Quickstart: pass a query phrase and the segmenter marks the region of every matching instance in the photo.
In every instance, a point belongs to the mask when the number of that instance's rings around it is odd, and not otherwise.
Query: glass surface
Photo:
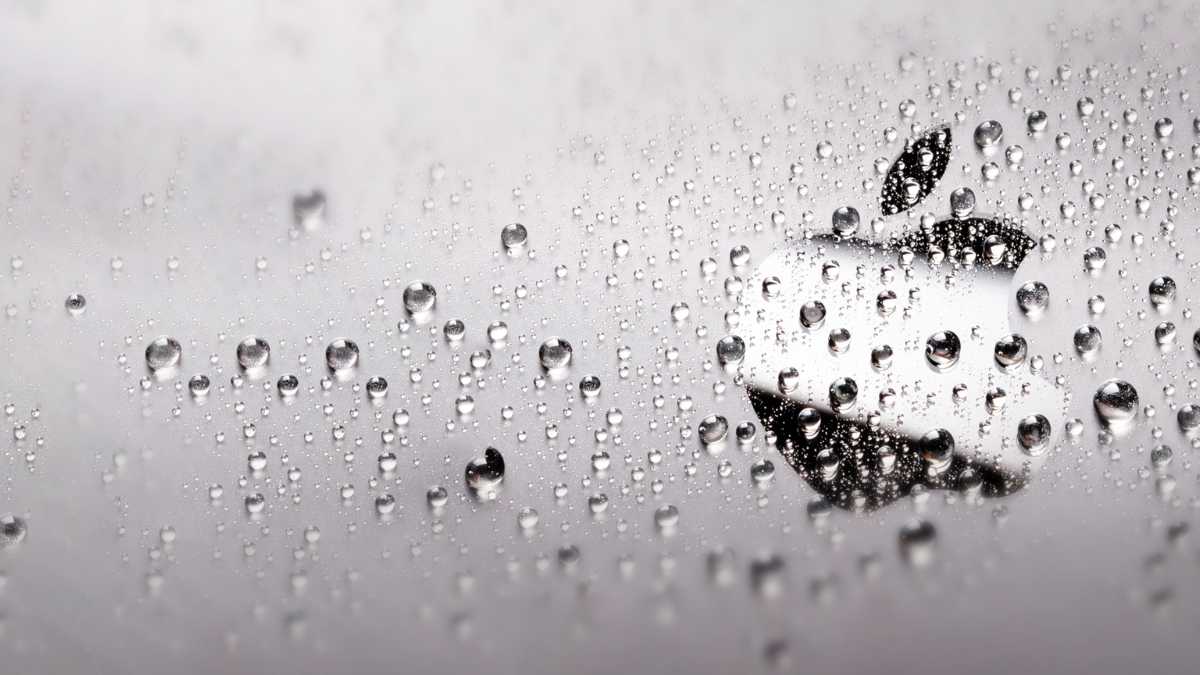
[[[605,2],[105,3],[24,0],[0,7],[0,173],[6,184],[0,251],[0,673],[673,672],[1184,673],[1196,671],[1200,556],[1196,540],[1197,323],[1193,316],[1200,125],[1194,97],[1197,7],[1189,2],[817,3]],[[891,369],[873,367],[872,348],[891,346]],[[826,305],[822,323],[799,317],[810,300]]]

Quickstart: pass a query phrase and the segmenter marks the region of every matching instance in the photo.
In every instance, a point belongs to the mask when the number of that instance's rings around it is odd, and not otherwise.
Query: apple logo
[[[739,302],[737,333],[718,342],[717,357],[724,367],[736,372],[765,431],[766,439],[827,502],[845,509],[870,510],[883,507],[918,488],[960,490],[971,498],[1008,495],[1026,484],[1053,441],[1051,423],[1064,409],[1063,395],[1039,375],[1040,360],[1030,354],[1027,341],[1010,328],[1009,311],[1020,311],[1012,300],[1017,292],[1036,295],[1036,289],[1017,289],[1017,271],[1037,243],[1010,219],[976,213],[973,192],[961,187],[949,196],[951,214],[889,223],[888,217],[905,213],[937,191],[953,153],[951,128],[940,125],[909,141],[885,177],[876,217],[868,228],[855,207],[833,208],[831,232],[796,238],[764,259],[748,280]],[[1034,312],[1036,296],[1022,304]]]

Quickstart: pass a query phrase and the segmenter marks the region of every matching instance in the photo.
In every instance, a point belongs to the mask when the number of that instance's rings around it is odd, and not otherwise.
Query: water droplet
[[[1018,424],[1018,439],[1022,448],[1030,455],[1035,456],[1043,454],[1048,446],[1052,431],[1051,424],[1045,416],[1038,414],[1023,417]]]
[[[952,461],[956,445],[955,440],[949,431],[942,429],[935,429],[928,432],[921,437],[918,444],[918,448],[920,456],[934,473],[940,473],[949,468]]]
[[[974,133],[974,141],[977,146],[982,149],[987,149],[997,146],[1001,141],[1003,137],[1003,127],[998,121],[990,120],[982,123],[977,127]]]
[[[657,508],[654,515],[655,524],[662,530],[671,530],[677,526],[679,518],[679,509],[675,506],[668,503]]]
[[[1019,308],[1027,315],[1036,316],[1045,311],[1049,303],[1050,295],[1048,287],[1040,281],[1029,281],[1017,289],[1016,298]]]
[[[513,253],[526,245],[528,237],[527,227],[520,223],[511,223],[503,227],[501,231],[501,241],[502,245],[508,252]]]
[[[750,472],[751,477],[755,484],[763,485],[770,482],[775,477],[775,468],[773,463],[768,459],[763,458],[756,461],[751,465]]]
[[[1028,344],[1024,337],[1018,334],[1012,334],[998,340],[994,349],[994,357],[997,364],[1003,369],[1015,368],[1026,361],[1028,350]]]
[[[709,415],[700,422],[698,429],[702,443],[711,444],[721,442],[726,438],[729,426],[726,417],[719,415]]]
[[[539,520],[539,514],[536,509],[529,507],[524,507],[518,512],[517,517],[518,524],[521,529],[527,531],[532,530],[537,524]]]
[[[326,197],[322,191],[315,189],[307,195],[300,194],[293,196],[293,217],[297,226],[307,230],[315,229],[323,225],[326,206]]]
[[[380,399],[386,396],[388,392],[388,381],[384,378],[380,376],[373,376],[367,380],[365,388],[368,395],[371,399]]]
[[[741,363],[745,356],[746,346],[744,341],[741,337],[734,335],[728,335],[718,340],[716,349],[718,361],[723,365],[736,365]]]
[[[435,306],[437,296],[435,288],[429,283],[420,280],[412,282],[403,290],[403,302],[406,309],[410,314],[423,314],[430,311]]]
[[[436,509],[444,507],[448,501],[449,497],[448,491],[443,486],[432,486],[427,490],[426,497],[428,505],[432,508]]]
[[[819,328],[823,325],[826,315],[826,310],[825,306],[822,302],[814,300],[807,302],[801,307],[799,315],[801,325],[807,329],[815,329]]]
[[[581,379],[579,385],[579,391],[586,399],[592,399],[600,395],[602,385],[600,378],[594,375],[588,375]]]
[[[176,366],[181,359],[182,351],[180,343],[172,337],[160,336],[151,342],[147,347],[145,353],[146,363],[151,370],[156,372],[165,370]]]
[[[839,235],[845,237],[851,236],[855,234],[860,224],[860,216],[858,211],[854,207],[848,206],[838,207],[833,213],[832,220],[832,227],[834,232]]]
[[[377,513],[382,516],[387,516],[393,513],[396,507],[396,501],[394,496],[390,494],[383,494],[376,497],[375,502],[375,508]]]
[[[1176,294],[1176,283],[1171,277],[1161,276],[1152,280],[1149,287],[1149,298],[1152,305],[1156,307],[1167,307],[1174,301]]]
[[[1102,336],[1100,330],[1094,325],[1087,324],[1079,327],[1075,332],[1073,338],[1074,347],[1079,354],[1087,359],[1093,358],[1100,348],[1102,343]]]
[[[65,303],[65,307],[70,314],[74,316],[81,315],[86,310],[87,300],[82,294],[74,293],[67,296]]]
[[[1093,402],[1095,410],[1105,424],[1125,423],[1131,421],[1136,416],[1139,403],[1139,397],[1135,388],[1128,382],[1117,379],[1110,379],[1101,385],[1094,395]]]
[[[858,395],[858,385],[854,379],[847,377],[843,377],[835,380],[829,387],[829,393],[830,405],[836,411],[848,410],[854,406]]]
[[[965,218],[970,216],[974,211],[976,204],[976,197],[974,193],[970,188],[964,187],[960,187],[951,192],[950,199],[951,212],[955,218]]]
[[[211,389],[211,382],[209,377],[203,374],[196,374],[189,379],[188,388],[192,396],[199,398],[207,396]]]
[[[483,456],[472,459],[466,466],[465,475],[466,484],[478,498],[486,500],[495,498],[497,492],[505,476],[505,462],[501,453],[495,448],[487,447]]]
[[[1185,434],[1193,432],[1200,428],[1200,407],[1192,404],[1186,404],[1180,408],[1177,414],[1177,420],[1180,428]]]
[[[276,386],[279,393],[283,397],[288,398],[295,396],[298,392],[300,384],[298,377],[293,374],[284,374],[278,378]]]
[[[546,370],[558,370],[566,367],[571,363],[573,356],[573,349],[570,343],[561,338],[553,337],[546,340],[539,348],[539,361]]]
[[[951,331],[940,331],[930,336],[927,341],[925,353],[926,359],[931,366],[940,371],[949,369],[958,362],[961,352],[961,343],[957,335]]]
[[[328,367],[336,372],[346,371],[355,367],[359,360],[359,347],[354,341],[343,338],[339,338],[332,341],[326,348],[325,356]]]
[[[933,560],[937,536],[936,528],[930,522],[923,520],[914,520],[904,525],[900,530],[898,535],[901,556],[906,563],[915,567],[927,567]]]
[[[252,515],[262,513],[265,508],[266,500],[263,494],[259,493],[253,493],[245,497],[244,502],[245,508],[248,513]]]
[[[13,547],[21,543],[27,535],[27,526],[24,520],[17,516],[10,514],[5,514],[0,517],[0,549]]]
[[[249,370],[264,367],[268,361],[270,356],[270,347],[267,341],[261,338],[250,336],[241,341],[236,348],[236,358],[242,369]]]

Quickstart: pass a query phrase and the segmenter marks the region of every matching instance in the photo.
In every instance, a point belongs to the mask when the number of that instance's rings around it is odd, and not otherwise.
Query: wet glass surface
[[[836,4],[606,3],[602,5],[394,3],[261,5],[234,3],[104,5],[28,0],[0,8],[0,173],[6,181],[0,290],[0,673],[622,672],[1181,673],[1196,670],[1200,555],[1196,537],[1199,326],[1193,316],[1200,139],[1192,45],[1200,14],[1190,3]]]

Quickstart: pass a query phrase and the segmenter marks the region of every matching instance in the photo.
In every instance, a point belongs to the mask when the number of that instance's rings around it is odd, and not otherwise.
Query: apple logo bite
[[[739,333],[718,343],[718,361],[737,371],[768,439],[807,482],[829,503],[856,511],[880,508],[917,488],[961,490],[971,498],[1007,495],[1025,485],[1051,443],[1051,421],[1063,410],[1062,396],[1037,373],[1025,339],[1011,330],[1008,316],[1016,271],[1036,244],[1017,224],[1005,218],[975,213],[974,193],[963,187],[950,194],[950,215],[921,217],[919,225],[886,222],[885,217],[904,213],[936,191],[949,164],[952,149],[950,128],[942,125],[908,142],[885,176],[877,218],[867,229],[856,207],[834,207],[831,232],[795,239],[766,258],[751,276],[741,299]],[[878,234],[882,224],[895,233]]]

